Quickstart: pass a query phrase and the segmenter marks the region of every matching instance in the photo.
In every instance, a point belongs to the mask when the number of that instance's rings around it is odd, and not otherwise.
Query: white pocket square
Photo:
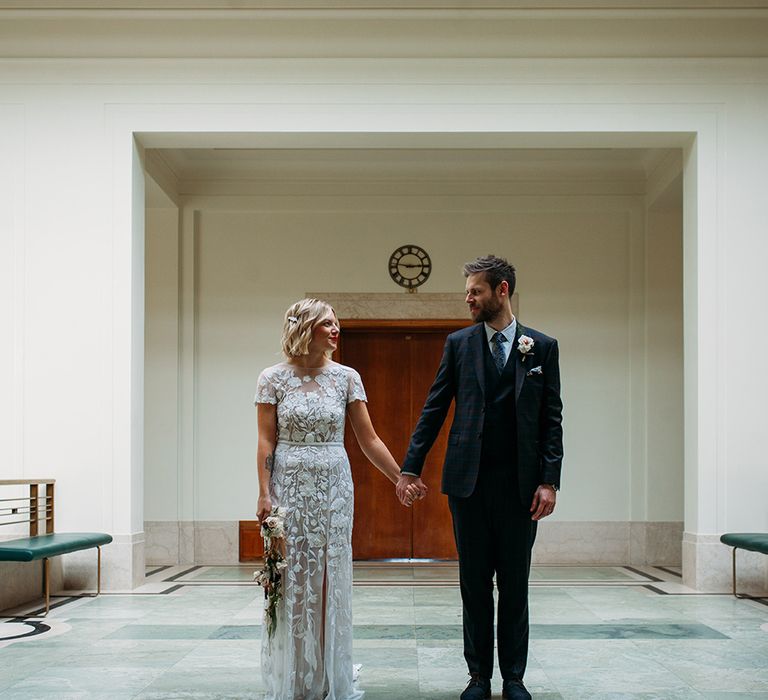
[[[542,371],[542,366],[538,366],[533,368],[527,372],[526,376],[530,376],[536,374],[542,375],[540,374],[544,373]]]

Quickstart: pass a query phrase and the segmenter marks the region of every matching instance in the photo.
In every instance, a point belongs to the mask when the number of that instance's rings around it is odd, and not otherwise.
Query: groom
[[[533,329],[521,326],[512,314],[510,299],[515,289],[515,268],[503,259],[490,255],[465,264],[466,300],[475,325],[448,335],[442,360],[410,442],[397,489],[401,501],[409,502],[408,486],[415,485],[422,494],[427,490],[420,477],[426,456],[437,437],[452,401],[456,403],[442,475],[442,492],[448,495],[458,554],[463,613],[464,653],[471,678],[460,700],[482,700],[491,696],[494,642],[493,576],[498,587],[498,653],[504,699],[527,699],[531,697],[523,683],[528,647],[528,577],[537,521],[553,512],[560,480],[562,456],[562,413],[557,341]]]

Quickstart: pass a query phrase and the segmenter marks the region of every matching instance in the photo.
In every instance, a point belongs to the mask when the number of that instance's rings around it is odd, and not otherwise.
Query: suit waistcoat
[[[487,343],[484,338],[485,409],[480,462],[481,470],[517,470],[517,439],[515,385],[516,363],[513,351],[500,375],[497,369]]]

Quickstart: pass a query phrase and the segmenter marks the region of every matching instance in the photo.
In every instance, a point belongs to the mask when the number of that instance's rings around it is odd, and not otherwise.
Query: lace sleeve
[[[350,368],[348,375],[347,404],[356,401],[367,401],[367,397],[363,385],[361,378],[358,372]]]
[[[276,387],[272,375],[268,370],[264,370],[259,376],[257,383],[257,388],[254,403],[257,404],[261,403],[276,404],[277,402]]]

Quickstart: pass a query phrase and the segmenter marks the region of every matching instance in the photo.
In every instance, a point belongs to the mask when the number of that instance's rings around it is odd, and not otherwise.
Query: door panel
[[[345,333],[340,348],[344,363],[360,371],[368,399],[368,408],[376,432],[392,453],[396,461],[401,462],[404,456],[410,417],[408,412],[409,374],[403,371],[403,334],[390,332],[375,334]],[[411,512],[400,504],[396,497],[393,484],[367,460],[360,449],[348,421],[346,430],[345,443],[350,459],[355,490],[355,525],[353,531],[353,554],[355,559],[406,558],[411,557]]]
[[[375,321],[367,327],[344,328],[339,350],[339,361],[356,369],[361,374],[368,398],[368,407],[376,432],[390,450],[398,464],[402,464],[407,446],[439,364],[446,336],[464,324],[453,322],[435,322],[431,328],[428,322],[403,322],[402,327],[395,327],[395,322],[379,322],[383,327],[375,328]],[[422,476],[429,489],[428,497],[409,509],[400,505],[395,496],[393,485],[364,458],[348,423],[345,443],[350,459],[355,487],[355,526],[353,532],[353,555],[356,560],[391,558],[424,558],[457,559],[446,495],[440,494],[440,481],[448,433],[453,414],[452,407],[440,433],[428,456]]]
[[[426,498],[419,501],[413,506],[413,558],[457,559],[452,523],[447,496],[440,492],[443,463],[447,446],[447,438],[454,413],[452,404],[441,430],[427,457],[422,474],[422,479],[427,485],[429,490]],[[411,390],[411,430],[415,427],[441,359],[446,333],[413,334],[410,344]]]

